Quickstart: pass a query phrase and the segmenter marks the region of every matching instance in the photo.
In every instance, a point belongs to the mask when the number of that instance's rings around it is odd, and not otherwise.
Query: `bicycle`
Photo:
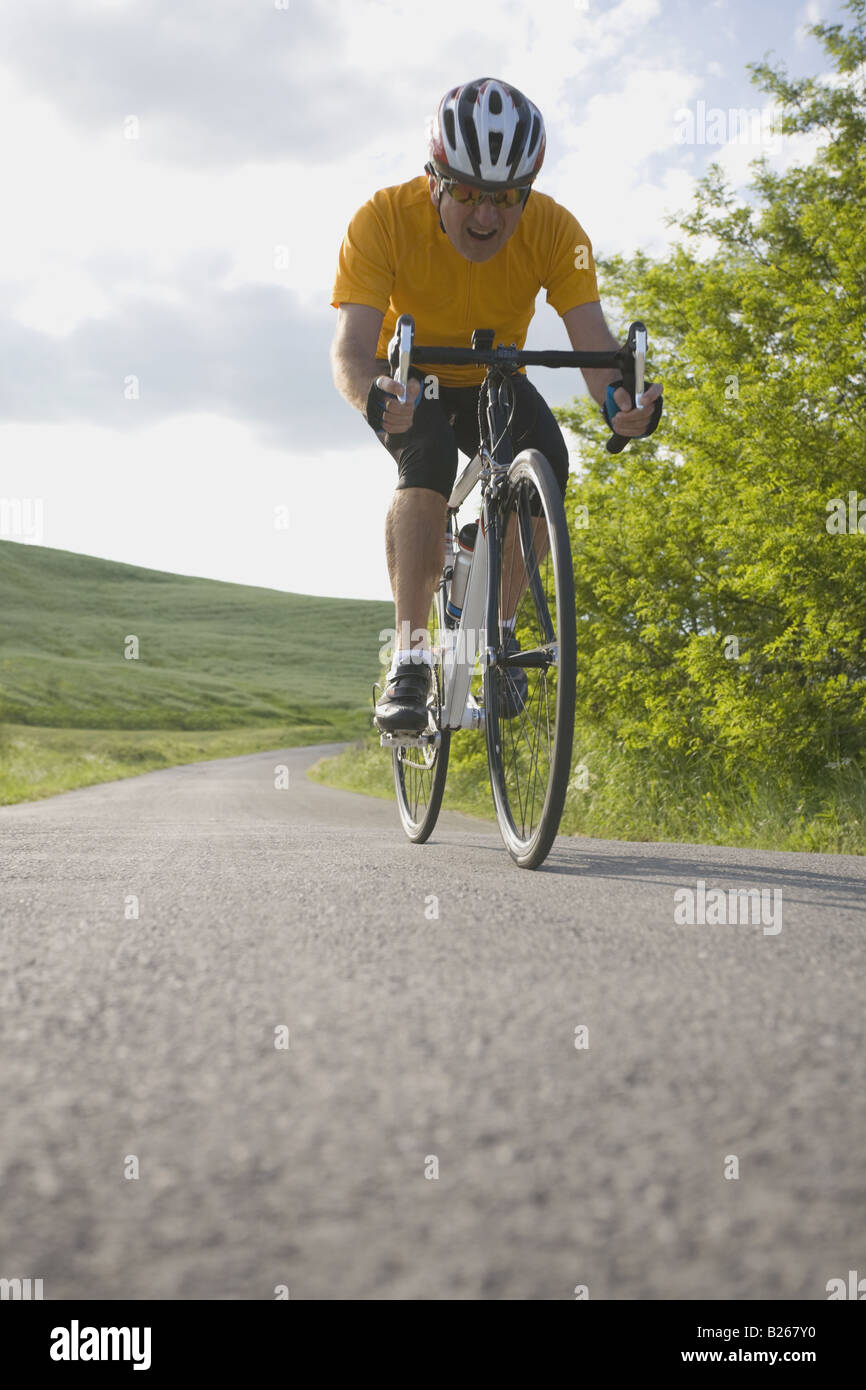
[[[410,364],[486,365],[487,372],[479,394],[479,449],[457,479],[447,504],[445,562],[433,600],[438,627],[426,729],[417,735],[380,733],[380,745],[392,749],[396,796],[404,831],[415,844],[428,840],[439,815],[447,773],[452,732],[461,729],[484,729],[492,794],[500,832],[512,859],[522,868],[535,868],[544,861],[557,835],[570,776],[576,687],[576,622],[572,559],[563,500],[550,463],[539,451],[527,448],[514,457],[509,428],[515,400],[509,378],[521,365],[618,368],[628,392],[639,408],[644,387],[647,335],[643,323],[632,322],[625,346],[614,352],[522,351],[513,346],[493,346],[493,330],[475,330],[471,349],[415,346],[413,318],[402,314],[389,347],[389,363],[405,399]],[[447,612],[450,586],[454,574],[456,514],[480,479],[480,516],[459,620]],[[481,700],[471,688],[478,659],[482,667]],[[612,433],[607,449],[618,453],[629,440]]]

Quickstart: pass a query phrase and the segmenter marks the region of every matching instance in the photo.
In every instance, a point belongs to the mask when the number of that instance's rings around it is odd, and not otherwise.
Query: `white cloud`
[[[16,305],[13,316],[22,325],[54,338],[67,337],[81,321],[90,318],[107,318],[113,311],[112,301],[95,279],[78,266],[63,263],[55,257],[46,256],[40,268],[40,274]]]
[[[548,180],[548,191],[576,214],[598,252],[631,251],[639,245],[654,255],[663,252],[672,236],[663,221],[665,213],[683,206],[689,201],[695,177],[681,165],[682,148],[674,145],[675,111],[689,99],[697,85],[697,77],[680,71],[653,67],[631,70],[619,90],[595,94],[586,104],[584,120],[569,129],[567,152],[558,160]]]
[[[693,186],[709,155],[742,184],[755,151],[737,144],[710,150],[675,145],[675,113],[724,71],[711,44],[729,11],[710,6],[705,45],[684,51],[660,0],[624,0],[618,5],[551,0],[534,7],[517,0],[440,0],[435,7],[395,6],[388,0],[294,0],[281,16],[266,1],[186,0],[182,10],[164,0],[142,8],[135,0],[32,0],[0,19],[0,121],[7,136],[0,151],[4,217],[0,297],[20,352],[5,380],[6,396],[22,396],[29,372],[31,412],[57,418],[60,377],[101,423],[2,424],[3,496],[45,494],[47,544],[157,567],[309,592],[387,597],[381,525],[397,470],[332,389],[323,342],[333,320],[327,306],[339,245],[349,216],[377,188],[411,178],[424,166],[426,120],[449,85],[488,73],[514,82],[541,106],[548,125],[548,157],[539,185],[576,213],[599,252],[665,251],[672,235],[663,216],[690,204]],[[129,355],[141,357],[154,386],[167,373],[162,408],[180,412],[149,427],[110,430],[100,384],[117,360],[117,381],[130,369]],[[543,302],[529,340],[564,345],[563,327]],[[287,535],[269,531],[271,508],[288,489],[299,519]],[[560,401],[575,388],[570,373],[535,378],[550,400]],[[783,142],[773,159],[801,157],[809,142]],[[124,116],[140,115],[139,139],[124,139]],[[349,448],[327,450],[345,425]],[[276,247],[288,248],[288,266],[275,265]]]

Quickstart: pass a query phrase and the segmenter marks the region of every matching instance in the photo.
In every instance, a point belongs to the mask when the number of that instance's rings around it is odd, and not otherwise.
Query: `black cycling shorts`
[[[385,434],[383,443],[398,463],[398,489],[419,487],[437,491],[447,499],[451,493],[458,471],[458,448],[471,459],[479,451],[478,400],[480,386],[454,387],[439,385],[439,399],[426,399],[422,388],[410,430],[396,435]],[[536,448],[548,459],[564,496],[569,467],[568,449],[560,428],[545,400],[525,375],[516,372],[511,378],[515,399],[511,435],[515,454],[526,448]],[[425,374],[412,367],[409,374],[423,383]],[[388,363],[380,363],[383,375],[391,375]]]

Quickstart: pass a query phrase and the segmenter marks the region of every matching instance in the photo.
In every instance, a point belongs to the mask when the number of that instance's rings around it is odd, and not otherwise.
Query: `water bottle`
[[[457,537],[458,543],[457,553],[454,563],[449,598],[446,607],[447,614],[455,621],[459,620],[462,612],[467,584],[477,532],[478,521],[464,524]]]

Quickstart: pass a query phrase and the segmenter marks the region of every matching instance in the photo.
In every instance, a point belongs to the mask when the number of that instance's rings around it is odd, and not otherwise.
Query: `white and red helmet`
[[[430,161],[436,173],[492,191],[503,187],[531,184],[541,167],[545,150],[545,132],[543,119],[537,107],[517,89],[497,79],[483,78],[453,88],[443,97],[432,123],[430,141]]]

